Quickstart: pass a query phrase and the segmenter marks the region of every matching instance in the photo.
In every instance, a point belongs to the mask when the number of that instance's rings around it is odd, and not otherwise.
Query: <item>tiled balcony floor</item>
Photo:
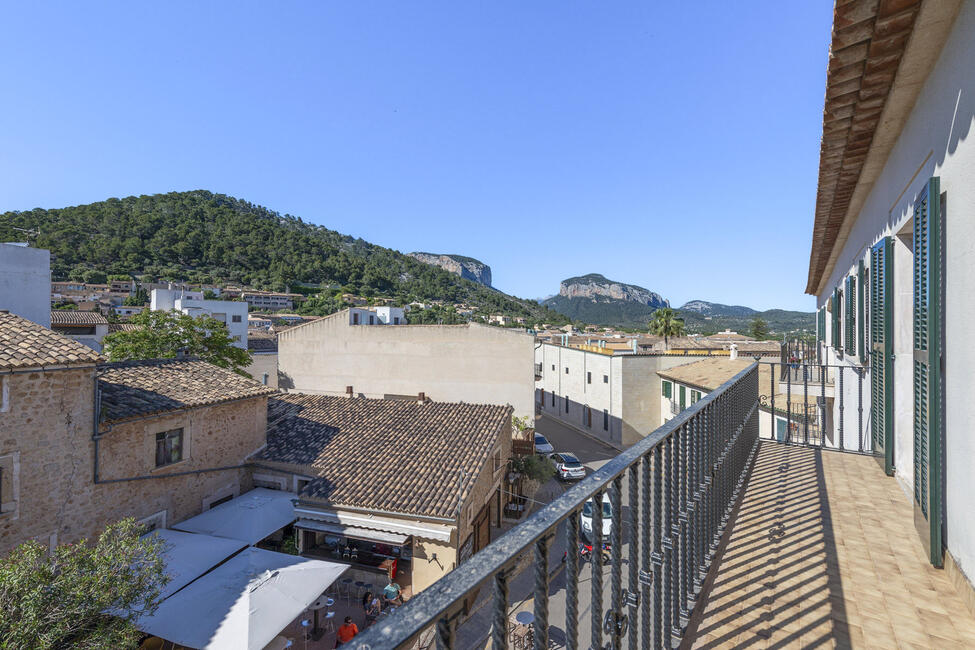
[[[874,458],[764,442],[761,447],[726,548],[723,553],[704,609],[690,629],[688,645],[695,648],[793,648],[834,647],[923,648],[975,648],[975,621],[943,571],[930,567],[914,528],[911,504],[894,479],[885,476]]]

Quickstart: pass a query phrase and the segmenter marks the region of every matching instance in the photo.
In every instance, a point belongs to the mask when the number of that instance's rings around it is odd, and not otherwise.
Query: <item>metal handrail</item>
[[[704,580],[758,443],[758,365],[753,364],[622,453],[406,603],[403,607],[357,636],[357,648],[397,648],[416,638],[423,631],[435,623],[439,648],[454,648],[454,631],[466,597],[488,582],[493,584],[494,605],[492,638],[494,648],[507,648],[508,570],[527,552],[534,553],[535,595],[535,648],[548,648],[548,547],[561,522],[566,521],[567,572],[566,647],[578,648],[577,627],[579,513],[586,500],[601,504],[603,492],[609,492],[614,512],[623,517],[620,505],[623,476],[628,474],[630,491],[629,524],[634,532],[629,551],[629,596],[622,591],[622,520],[613,526],[611,536],[611,607],[604,622],[601,604],[592,606],[592,646],[601,647],[604,626],[617,649],[627,631],[627,611],[632,611],[630,648],[637,648],[635,636],[639,628],[642,647],[670,647],[673,639],[679,638]],[[602,512],[598,506],[592,512],[593,549],[602,548]],[[592,603],[602,603],[602,570],[592,571]]]

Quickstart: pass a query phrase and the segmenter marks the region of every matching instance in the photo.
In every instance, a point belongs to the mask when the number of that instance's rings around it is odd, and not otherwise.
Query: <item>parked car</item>
[[[538,433],[534,433],[534,444],[536,453],[546,455],[555,451],[553,445],[542,435]]]
[[[603,540],[607,540],[612,530],[613,512],[609,494],[605,492],[602,497],[602,536]],[[592,528],[593,502],[591,499],[586,501],[580,514],[582,529],[584,535],[587,539],[591,539]]]
[[[566,452],[551,453],[549,457],[555,468],[557,477],[562,480],[576,480],[585,478],[586,474],[585,468],[579,460],[573,454]]]

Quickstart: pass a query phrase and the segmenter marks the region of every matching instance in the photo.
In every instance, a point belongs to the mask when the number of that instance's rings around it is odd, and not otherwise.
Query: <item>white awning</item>
[[[298,528],[322,532],[331,534],[387,544],[394,546],[404,546],[409,536],[384,531],[344,525],[336,523],[330,523],[305,519],[299,519],[294,526]]]
[[[139,620],[136,625],[142,631],[190,648],[206,649],[261,650],[312,603],[347,569],[347,565],[304,558],[250,547],[162,602],[154,614]]]
[[[296,519],[293,502],[297,497],[292,493],[262,488],[255,489],[187,520],[173,525],[173,529],[239,540],[251,545],[255,544],[280,529],[290,524]]]
[[[165,529],[160,529],[147,534],[163,539],[162,557],[165,563],[165,571],[171,581],[161,590],[161,599],[167,598],[248,545],[243,541]]]
[[[424,522],[365,514],[310,509],[295,507],[294,511],[296,515],[303,518],[356,527],[395,533],[440,541],[449,542],[453,531],[453,527]]]

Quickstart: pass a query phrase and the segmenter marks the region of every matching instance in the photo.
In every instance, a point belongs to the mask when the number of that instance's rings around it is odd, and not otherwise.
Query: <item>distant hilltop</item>
[[[759,313],[751,308],[743,306],[731,306],[718,303],[713,303],[701,300],[694,300],[687,303],[680,308],[681,311],[690,312],[696,312],[705,316],[722,316],[745,317],[751,316]]]
[[[568,298],[583,298],[596,299],[600,297],[616,300],[635,302],[657,308],[669,306],[669,302],[659,294],[639,286],[609,280],[601,274],[593,273],[582,276],[579,276],[563,280],[560,285],[559,295]]]
[[[423,252],[411,252],[409,256],[421,262],[439,267],[445,270],[488,287],[492,287],[491,267],[474,258],[452,254],[438,254]]]

